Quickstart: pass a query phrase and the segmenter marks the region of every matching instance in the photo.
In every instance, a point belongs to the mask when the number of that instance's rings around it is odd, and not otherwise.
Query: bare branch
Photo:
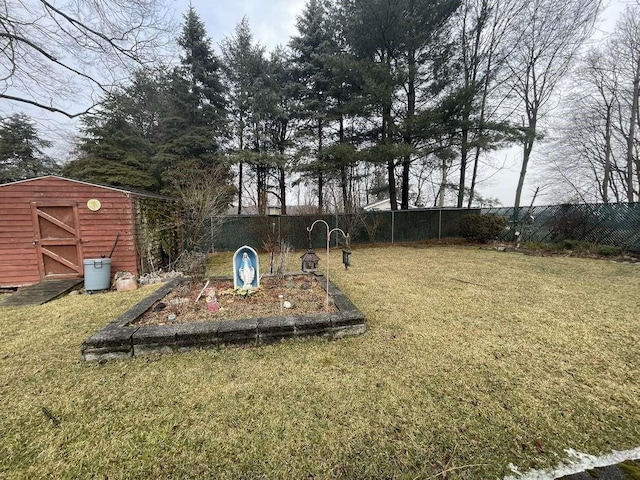
[[[28,99],[0,93],[0,98],[12,101],[26,104],[30,105],[55,113],[59,113],[71,119],[81,116],[90,112],[96,106],[94,105],[83,111],[75,113],[69,113],[68,111],[54,107],[50,105],[47,105]]]
[[[164,46],[169,44],[171,19],[167,17],[163,0],[133,0],[129,2],[118,0],[72,0],[63,6],[49,0],[1,0],[0,8],[0,92],[4,93],[3,99],[30,105],[73,118],[89,110],[94,102],[93,91],[109,92],[113,86],[124,83],[134,69],[154,61]],[[70,104],[82,105],[69,110]]]

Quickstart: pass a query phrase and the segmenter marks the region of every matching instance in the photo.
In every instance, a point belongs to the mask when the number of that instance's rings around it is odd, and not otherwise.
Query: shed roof
[[[0,188],[10,185],[16,185],[14,184],[25,183],[45,179],[57,179],[81,184],[95,187],[102,188],[143,197],[153,198],[165,200],[172,200],[170,197],[134,189],[128,189],[83,181],[55,175],[47,175],[1,184],[0,183]]]

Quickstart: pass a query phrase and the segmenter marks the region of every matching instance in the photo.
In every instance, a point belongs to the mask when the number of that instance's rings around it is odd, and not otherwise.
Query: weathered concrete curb
[[[365,315],[333,284],[329,282],[329,293],[339,311],[331,314],[327,313],[208,322],[185,324],[134,327],[130,324],[141,316],[159,300],[166,296],[183,279],[175,278],[150,295],[112,322],[86,339],[82,346],[82,359],[86,361],[98,361],[144,355],[180,352],[198,348],[212,348],[227,345],[264,345],[295,337],[318,336],[329,338],[338,338],[366,333]],[[324,286],[324,280],[319,283]]]

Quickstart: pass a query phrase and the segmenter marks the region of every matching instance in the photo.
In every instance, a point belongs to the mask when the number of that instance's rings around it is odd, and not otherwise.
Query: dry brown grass
[[[332,278],[367,316],[369,331],[363,336],[330,342],[322,340],[289,341],[263,348],[233,348],[127,360],[94,365],[80,363],[79,349],[82,339],[143,295],[144,291],[66,298],[42,307],[0,310],[0,477],[13,478],[168,478],[382,478],[431,478],[446,469],[450,479],[488,479],[504,475],[510,462],[524,469],[556,464],[567,447],[591,453],[636,447],[640,438],[640,317],[640,267],[587,259],[535,257],[456,247],[355,249],[349,272],[339,268],[340,251],[332,252]],[[220,255],[212,260],[213,274],[228,274],[231,255]]]

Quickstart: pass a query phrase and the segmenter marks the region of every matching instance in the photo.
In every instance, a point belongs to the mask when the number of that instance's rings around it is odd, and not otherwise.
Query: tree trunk
[[[487,2],[483,0],[481,14],[475,27],[475,32],[473,48],[470,58],[466,58],[466,53],[464,57],[465,65],[465,93],[462,120],[461,155],[461,162],[457,204],[457,208],[463,208],[466,184],[466,174],[469,152],[469,135],[471,127],[470,119],[474,101],[477,91],[477,75],[479,64],[479,52],[482,30],[483,32],[487,11]],[[466,9],[463,27],[463,48],[466,52]],[[474,182],[475,179],[477,163],[474,166]],[[485,83],[489,80],[485,78]]]
[[[438,194],[438,205],[441,209],[444,207],[448,170],[447,160],[442,158],[442,166],[441,164],[442,172],[442,176],[441,183]]]
[[[281,157],[282,165],[278,167],[279,175],[280,202],[281,204],[281,215],[287,215],[286,188],[286,170],[285,147],[287,133],[288,123],[285,119],[280,125],[279,139],[279,147],[278,149]]]
[[[318,172],[318,213],[323,213],[324,205],[323,199],[324,191],[324,177],[322,172]]]
[[[395,176],[395,161],[390,159],[387,163],[387,168],[389,187],[390,203],[390,207],[392,211],[398,210],[397,197],[396,183]]]
[[[241,159],[239,163],[238,186],[238,209],[237,211],[238,215],[241,215],[242,209],[242,201],[243,179],[243,162]],[[243,123],[243,119],[242,114],[240,118],[239,144],[239,148],[241,155],[244,147],[243,136],[244,130]]]
[[[604,203],[609,203],[609,196],[608,192],[610,180],[611,164],[611,128],[612,106],[608,104],[607,109],[605,131],[605,154],[604,177],[602,183],[602,199]]]
[[[391,210],[398,210],[396,185],[395,168],[395,159],[390,157],[387,161],[387,174],[388,188]],[[390,113],[390,107],[384,107],[383,118],[383,126],[382,128],[383,136],[382,142],[385,146],[388,142],[389,133]]]
[[[392,139],[391,116],[392,104],[392,92],[389,92],[388,104],[384,103],[382,110],[382,136],[381,141],[382,145],[388,145]],[[388,191],[389,195],[391,210],[394,211],[398,209],[396,184],[395,173],[395,158],[388,158],[387,163]],[[388,52],[383,60],[386,62],[387,71],[391,74],[391,56]]]
[[[343,210],[346,214],[351,212],[349,198],[348,196],[347,167],[343,165],[340,167],[341,185],[341,190],[343,202]]]
[[[347,167],[345,163],[344,164],[344,159],[340,159],[340,180],[342,197],[343,207],[345,213],[350,213],[350,210],[348,194],[347,173]],[[340,113],[339,122],[339,144],[343,145],[344,139],[344,116]]]
[[[630,115],[629,132],[627,139],[627,195],[629,203],[634,201],[633,174],[634,153],[635,133],[636,118],[640,112],[639,111],[640,79],[640,55],[638,55],[635,70],[633,85],[633,96]],[[636,158],[635,161],[637,179],[640,185],[640,158]]]
[[[238,184],[238,207],[237,214],[241,216],[242,208],[242,199],[243,177],[243,163],[241,160],[239,163]]]
[[[394,157],[387,160],[387,181],[389,185],[389,201],[391,204],[391,210],[398,210],[398,194],[396,188],[396,162]],[[389,141],[390,136],[391,111],[391,107],[386,107],[385,105],[382,115],[382,142],[385,146]]]
[[[390,208],[394,211],[398,209],[396,184],[395,169],[395,159],[390,157],[387,161],[387,174],[388,188],[390,203]],[[384,107],[383,118],[383,126],[382,130],[383,134],[383,139],[382,141],[384,145],[388,144],[390,116],[390,107]]]
[[[415,115],[416,101],[416,91],[415,84],[417,71],[416,64],[415,52],[412,48],[408,54],[408,69],[409,73],[408,78],[407,103],[407,112],[404,136],[403,140],[406,145],[412,145],[413,139],[412,128]],[[411,158],[410,153],[402,159],[402,177],[401,200],[401,209],[406,211],[409,207],[410,176]]]
[[[402,160],[402,172],[401,195],[401,201],[400,210],[407,210],[409,207],[409,193],[410,173],[410,169],[411,163],[410,156],[406,155]]]
[[[468,138],[469,130],[467,127],[463,127],[461,141],[461,149],[460,172],[458,193],[457,204],[457,208],[462,208],[464,200],[466,177],[466,173],[468,153]],[[468,115],[463,116],[463,124],[466,122],[465,117],[468,119]]]
[[[267,200],[266,177],[266,167],[262,165],[257,165],[257,179],[258,201],[258,215],[266,215],[267,211]]]
[[[322,162],[323,148],[323,140],[322,136],[323,130],[323,124],[322,120],[318,120],[318,150],[317,154],[318,180],[318,213],[323,213],[324,206],[323,203],[323,198],[324,180],[322,168],[323,168]]]
[[[481,137],[483,133],[485,118],[487,98],[488,98],[489,77],[491,72],[493,55],[493,50],[491,50],[488,57],[485,72],[484,82],[480,110],[478,125],[476,136]],[[467,208],[471,208],[475,195],[475,191],[477,179],[477,175],[481,150],[479,143],[475,149],[474,162],[468,201]]]
[[[521,197],[529,161],[533,146],[535,137],[536,122],[535,119],[530,122],[525,137],[523,147],[523,159],[517,187],[514,205],[514,215],[517,215],[518,209],[520,207]]]
[[[476,185],[478,168],[479,164],[479,160],[481,149],[479,146],[476,146],[473,165],[473,169],[470,188],[469,189],[469,195],[467,204],[467,208],[471,209],[475,194],[475,189]],[[480,129],[478,134],[481,134]]]
[[[286,198],[286,183],[285,168],[281,166],[278,167],[279,177],[279,188],[280,192],[281,212],[282,215],[287,215]]]

